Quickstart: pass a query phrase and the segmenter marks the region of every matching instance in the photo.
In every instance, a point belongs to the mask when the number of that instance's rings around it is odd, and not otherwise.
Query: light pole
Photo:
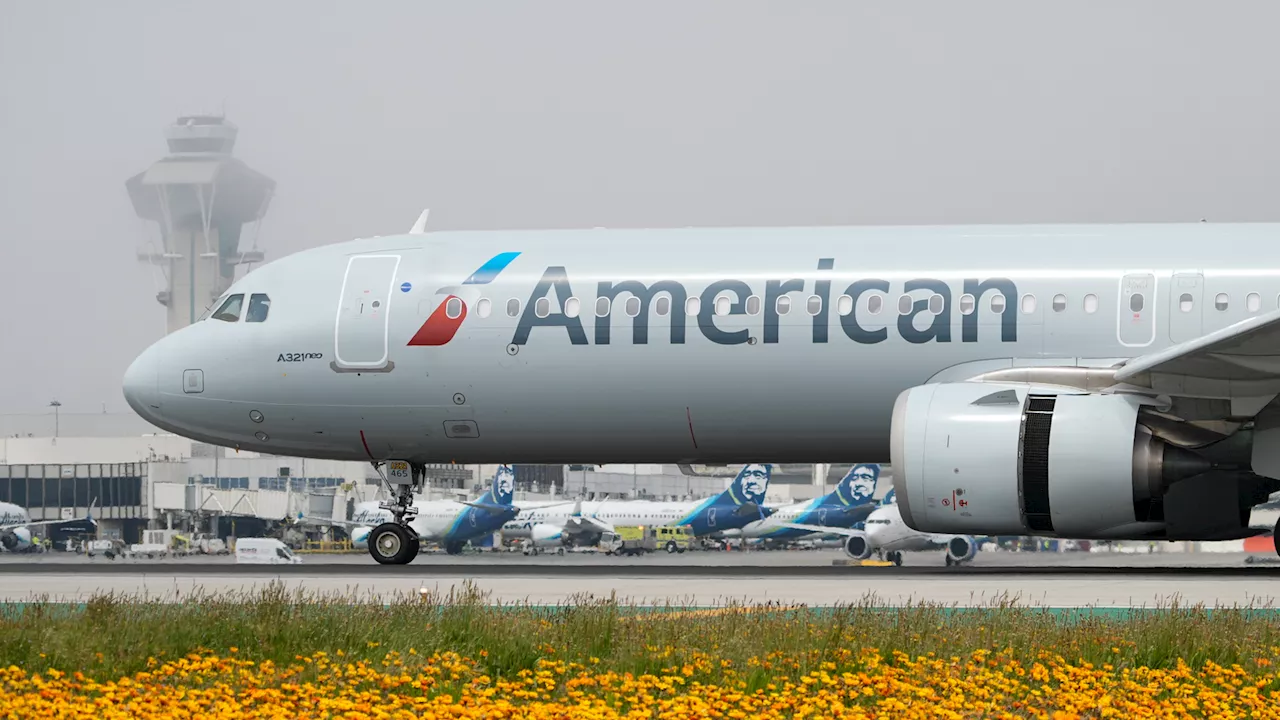
[[[53,407],[55,411],[55,439],[59,436],[59,409],[62,404],[56,399],[50,402],[49,406]]]

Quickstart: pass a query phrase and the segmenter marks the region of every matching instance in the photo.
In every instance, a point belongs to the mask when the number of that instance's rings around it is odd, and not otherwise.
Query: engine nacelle
[[[860,532],[846,537],[842,545],[845,554],[854,559],[859,560],[864,560],[870,557],[872,553],[872,548],[865,535]]]
[[[967,536],[955,536],[948,541],[946,552],[950,564],[957,564],[970,561],[975,557],[978,549],[977,542],[973,537]]]
[[[0,533],[0,545],[6,550],[11,552],[24,550],[32,546],[32,536],[30,530],[21,527]]]
[[[926,532],[986,535],[1033,535],[1084,538],[1150,537],[1165,534],[1163,497],[1172,483],[1207,470],[1210,464],[1198,455],[1160,441],[1139,423],[1139,408],[1153,401],[1137,395],[1101,394],[1024,384],[963,382],[921,385],[900,393],[893,410],[891,448],[896,499],[907,526]]]
[[[537,523],[530,530],[530,541],[534,547],[549,547],[558,546],[564,544],[564,533],[560,526],[544,523]]]

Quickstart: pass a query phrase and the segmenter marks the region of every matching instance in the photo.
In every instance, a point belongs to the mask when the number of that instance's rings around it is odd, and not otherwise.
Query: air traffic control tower
[[[276,183],[231,155],[239,129],[219,115],[182,116],[165,131],[170,154],[125,182],[137,216],[159,224],[160,245],[150,242],[137,258],[162,268],[167,286],[157,294],[157,300],[167,308],[167,333],[193,323],[235,280],[237,267],[263,261],[264,257],[255,240],[249,249],[241,248],[243,228],[264,218]]]

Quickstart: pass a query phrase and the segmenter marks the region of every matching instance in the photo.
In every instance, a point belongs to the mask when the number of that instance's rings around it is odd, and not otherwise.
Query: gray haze
[[[119,381],[130,360],[165,330],[158,273],[135,260],[135,249],[157,231],[134,216],[123,182],[164,155],[163,128],[180,114],[224,108],[242,132],[234,154],[279,183],[260,236],[269,260],[312,246],[407,229],[427,205],[432,229],[644,226],[1280,219],[1279,5],[1272,3],[1095,2],[1043,3],[655,2],[629,3],[42,2],[6,0],[0,11],[0,413],[39,413],[56,396],[68,411],[126,410]]]

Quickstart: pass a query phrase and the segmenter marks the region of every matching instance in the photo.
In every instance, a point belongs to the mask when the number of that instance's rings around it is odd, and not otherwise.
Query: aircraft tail
[[[496,513],[509,513],[517,511],[512,505],[514,497],[514,475],[513,468],[509,465],[499,465],[492,480],[490,488],[475,501],[463,501],[462,504]]]
[[[837,507],[852,508],[868,505],[875,505],[874,497],[881,471],[880,464],[861,463],[853,465],[827,497],[823,504],[829,506]]]
[[[764,509],[764,503],[772,469],[772,464],[748,464],[743,467],[727,489],[718,496],[712,505],[725,506],[732,506],[735,512],[765,517],[773,511]]]

